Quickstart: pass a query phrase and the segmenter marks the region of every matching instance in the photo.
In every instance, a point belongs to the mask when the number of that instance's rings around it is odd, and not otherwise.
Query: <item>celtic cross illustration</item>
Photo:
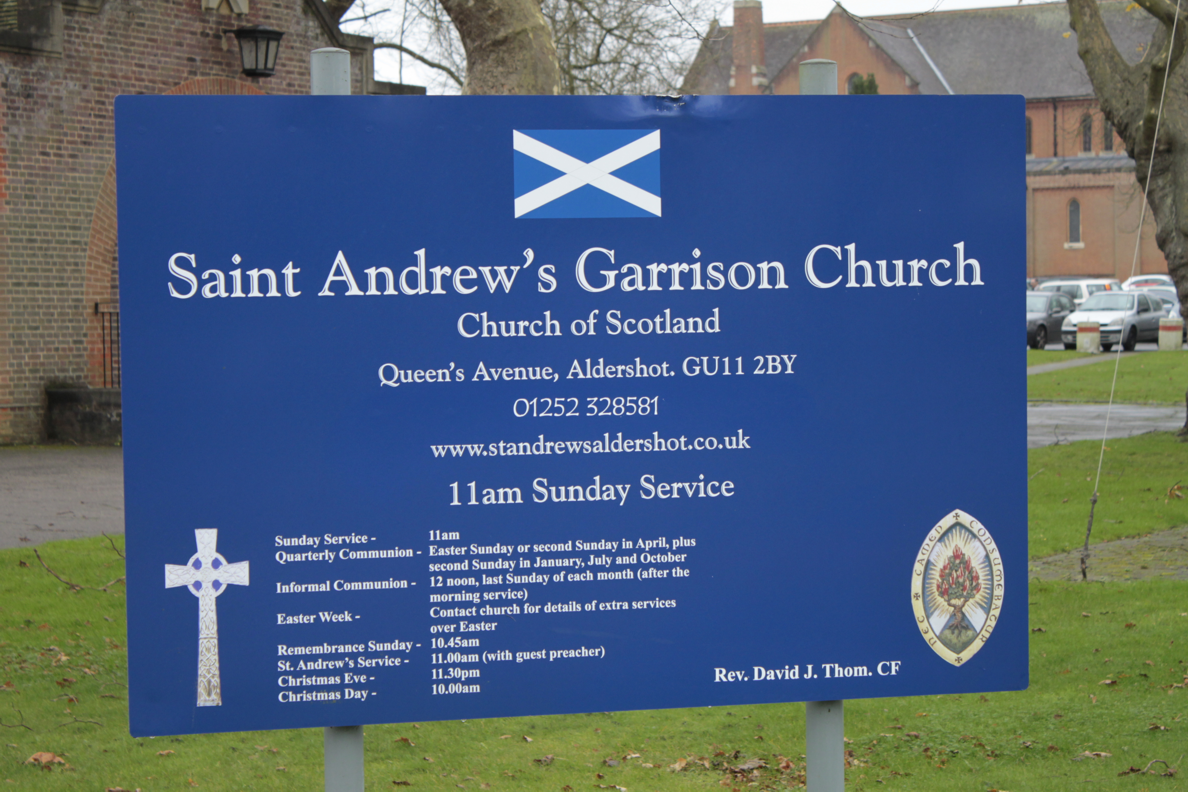
[[[218,529],[195,529],[197,551],[184,566],[165,564],[165,588],[184,586],[199,600],[199,646],[197,688],[197,707],[222,705],[219,667],[216,598],[224,592],[228,585],[249,586],[249,561],[229,563],[216,549]]]

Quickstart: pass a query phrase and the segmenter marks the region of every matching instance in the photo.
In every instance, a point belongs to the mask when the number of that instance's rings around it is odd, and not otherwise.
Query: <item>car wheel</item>
[[[1130,329],[1122,343],[1123,350],[1128,351],[1133,351],[1137,343],[1137,328],[1132,325]]]
[[[1101,347],[1104,352],[1109,352],[1112,350],[1113,344],[1111,343],[1101,343]]]
[[[1039,325],[1034,333],[1033,348],[1039,350],[1043,350],[1047,344],[1047,332],[1045,326]]]
[[[1069,343],[1065,342],[1063,346],[1066,351],[1071,351],[1076,349],[1076,343]]]

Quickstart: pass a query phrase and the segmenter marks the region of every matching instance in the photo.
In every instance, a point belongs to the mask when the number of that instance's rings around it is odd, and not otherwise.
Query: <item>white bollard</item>
[[[1101,341],[1100,324],[1096,322],[1082,322],[1077,324],[1077,339],[1076,348],[1078,352],[1097,353],[1101,351],[1100,345]]]
[[[1182,350],[1184,321],[1180,318],[1174,317],[1160,319],[1158,342],[1159,351],[1177,351]]]

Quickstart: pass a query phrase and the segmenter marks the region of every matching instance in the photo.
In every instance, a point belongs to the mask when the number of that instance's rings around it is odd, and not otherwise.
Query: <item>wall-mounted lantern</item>
[[[250,77],[271,77],[274,73],[280,42],[285,32],[257,25],[253,25],[227,31],[236,35],[240,50],[243,74]]]

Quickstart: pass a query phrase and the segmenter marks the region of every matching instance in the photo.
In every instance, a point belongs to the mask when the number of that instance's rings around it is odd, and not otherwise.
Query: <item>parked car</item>
[[[1145,274],[1132,277],[1122,283],[1122,289],[1127,290],[1144,287],[1165,287],[1174,288],[1174,283],[1170,276],[1159,274]]]
[[[1073,300],[1075,304],[1079,306],[1091,295],[1102,291],[1121,290],[1121,284],[1115,279],[1072,279],[1070,280],[1052,280],[1044,282],[1037,289],[1041,291],[1058,291],[1069,295]]]
[[[1161,287],[1139,287],[1132,290],[1143,292],[1162,301],[1168,317],[1182,318],[1181,305],[1178,295],[1174,287]],[[1188,342],[1188,324],[1186,324],[1183,331],[1183,340]]]
[[[1026,296],[1027,344],[1034,349],[1044,349],[1049,339],[1058,337],[1061,331],[1063,320],[1076,309],[1073,299],[1066,294],[1056,291],[1027,291]]]
[[[1108,351],[1120,341],[1126,351],[1133,350],[1138,341],[1158,341],[1159,321],[1168,314],[1161,300],[1141,292],[1110,291],[1097,293],[1087,298],[1078,310],[1066,317],[1062,324],[1061,336],[1065,349],[1076,349],[1077,325],[1082,322],[1096,322],[1101,326],[1101,349]]]

